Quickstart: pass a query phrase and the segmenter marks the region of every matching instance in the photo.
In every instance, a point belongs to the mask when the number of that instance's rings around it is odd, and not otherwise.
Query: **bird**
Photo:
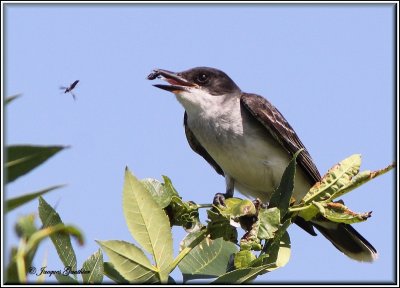
[[[321,176],[308,151],[292,127],[276,107],[265,98],[256,94],[243,92],[235,82],[223,71],[208,67],[197,67],[181,72],[173,72],[162,69],[155,69],[148,75],[147,79],[152,80],[160,78],[169,84],[154,84],[153,86],[173,93],[178,101],[184,107],[184,128],[187,140],[192,150],[204,158],[215,170],[219,174],[225,177],[226,189],[222,197],[227,198],[233,197],[235,190],[248,197],[258,199],[267,204],[274,190],[278,187],[283,173],[288,164],[296,152],[303,148],[297,159],[298,169],[296,171],[293,197],[298,204],[313,185],[321,180]],[[377,250],[359,233],[350,224],[331,222],[322,218],[314,219],[307,221],[297,216],[295,223],[312,235],[316,236],[315,228],[323,235],[340,251],[352,259],[361,262],[373,262],[378,256]]]
[[[74,100],[76,100],[76,96],[75,95],[72,91],[75,87],[78,84],[79,80],[75,80],[69,87],[61,86],[60,85],[60,89],[65,90],[64,93],[71,93],[73,97]]]

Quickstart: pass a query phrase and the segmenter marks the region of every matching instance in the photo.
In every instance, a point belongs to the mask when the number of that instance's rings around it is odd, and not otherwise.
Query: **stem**
[[[168,282],[169,273],[159,273],[160,279],[160,283],[163,284],[167,284]]]
[[[72,236],[76,236],[71,232],[68,230],[72,229],[70,228],[75,229],[75,228],[71,226],[67,226],[62,223],[60,223],[53,226],[50,226],[42,229],[34,233],[29,239],[29,240],[26,245],[26,254],[40,243],[43,239],[52,235],[53,234],[60,232],[65,232],[71,234]]]
[[[212,204],[196,204],[198,208],[211,208],[215,205]]]
[[[293,208],[289,208],[289,212],[295,212],[304,210],[308,209],[311,205],[310,203],[309,205],[300,207]]]
[[[170,272],[168,274],[174,270],[175,268],[186,255],[195,247],[201,242],[205,239],[208,233],[207,229],[205,229],[201,231],[201,232],[188,246],[184,248],[174,260],[168,267],[166,270]]]
[[[25,259],[26,253],[25,251],[26,247],[26,243],[25,239],[21,239],[19,247],[15,257],[16,264],[17,268],[18,278],[21,284],[22,283],[26,283],[27,279],[26,278]]]

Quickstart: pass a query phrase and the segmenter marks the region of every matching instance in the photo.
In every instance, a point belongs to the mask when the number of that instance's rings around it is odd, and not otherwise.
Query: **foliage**
[[[39,245],[49,237],[52,241],[61,260],[65,266],[64,270],[54,271],[56,277],[60,282],[67,283],[78,283],[76,274],[81,274],[83,283],[90,284],[103,282],[103,257],[100,249],[85,261],[81,269],[77,270],[76,256],[71,243],[70,236],[74,237],[81,246],[83,243],[83,235],[75,226],[69,225],[65,225],[58,214],[42,197],[44,195],[49,192],[64,186],[65,185],[55,185],[35,192],[29,193],[6,200],[4,209],[6,213],[20,207],[28,202],[38,198],[39,202],[38,213],[42,222],[40,229],[35,223],[36,214],[30,214],[20,217],[15,225],[15,230],[20,240],[18,247],[13,247],[11,251],[11,259],[7,266],[5,276],[5,282],[9,284],[14,283],[26,283],[28,273],[39,276],[37,282],[43,282],[44,272],[33,267],[32,263],[37,251]],[[42,164],[56,154],[66,148],[65,146],[44,146],[22,145],[14,145],[6,147],[5,182],[7,184],[30,172]],[[7,105],[20,96],[18,95],[5,99],[4,104]],[[71,273],[73,277],[68,276]]]
[[[284,266],[289,262],[291,251],[290,239],[287,229],[297,215],[308,221],[318,217],[323,217],[328,221],[350,224],[365,221],[371,216],[371,212],[357,213],[350,210],[341,200],[333,201],[369,181],[391,170],[395,165],[390,165],[381,170],[360,172],[361,158],[358,154],[350,156],[330,169],[322,179],[312,187],[300,203],[293,204],[291,199],[296,171],[296,159],[301,150],[294,155],[284,172],[280,184],[271,197],[268,207],[258,200],[253,201],[236,198],[225,199],[224,205],[199,205],[191,201],[184,202],[168,177],[163,176],[163,182],[149,178],[138,180],[126,167],[123,191],[123,210],[128,229],[136,243],[117,240],[96,241],[101,248],[90,256],[79,269],[70,236],[75,238],[79,244],[83,245],[83,235],[76,227],[64,224],[59,214],[41,196],[64,185],[57,185],[6,200],[5,211],[9,212],[34,199],[39,199],[38,213],[42,224],[40,228],[35,225],[36,214],[29,214],[20,218],[14,227],[20,239],[19,246],[12,248],[10,261],[5,272],[6,283],[27,283],[27,272],[39,272],[33,274],[39,275],[40,271],[32,271],[32,263],[39,245],[44,239],[51,238],[60,259],[65,266],[65,270],[53,271],[56,279],[62,284],[94,284],[103,282],[104,275],[117,283],[164,284],[176,282],[169,275],[178,266],[185,282],[192,280],[213,278],[212,284],[238,284],[247,283],[264,274]],[[16,145],[7,147],[6,175],[5,179],[7,184],[28,173],[67,147],[63,146],[47,146]],[[180,243],[179,253],[174,258],[171,226],[180,226],[188,233]],[[207,208],[207,220],[203,223],[199,217],[199,209]],[[18,95],[5,99],[5,104],[11,103]],[[110,262],[104,262],[102,250],[107,254]],[[78,280],[77,274],[81,274],[81,281]],[[37,280],[43,281],[43,274]]]
[[[184,282],[197,279],[215,278],[212,283],[217,284],[248,283],[258,276],[282,267],[288,263],[290,256],[290,239],[287,230],[294,217],[300,215],[308,220],[321,216],[332,222],[353,223],[363,221],[370,217],[370,213],[356,213],[347,208],[342,201],[332,201],[362,184],[392,169],[395,165],[390,165],[382,170],[359,172],[361,161],[360,155],[353,155],[333,167],[307,194],[301,203],[292,206],[291,197],[293,192],[296,167],[296,158],[301,149],[290,162],[284,173],[279,186],[273,195],[267,208],[258,201],[252,201],[235,198],[226,199],[224,205],[199,205],[189,201],[183,201],[167,176],[163,176],[164,182],[148,178],[142,180],[138,179],[126,168],[123,192],[123,210],[129,231],[137,244],[117,240],[97,241],[110,260],[104,264],[104,274],[117,283],[175,283],[168,275],[178,266],[182,273]],[[170,228],[175,225],[183,227],[187,232],[186,237],[181,241],[180,250],[177,256],[173,257],[172,235]],[[199,218],[199,210],[207,207],[207,221],[203,224]]]
[[[292,211],[299,211],[299,215],[306,220],[310,220],[320,215],[332,221],[350,224],[364,221],[371,216],[371,212],[363,213],[356,213],[347,208],[341,200],[333,202],[334,199],[338,198],[373,179],[389,171],[395,167],[394,163],[382,169],[375,171],[368,170],[360,172],[361,160],[361,155],[355,154],[345,159],[334,166],[323,176],[321,181],[315,184],[304,198],[301,204],[292,207]]]
[[[24,175],[40,165],[54,155],[62,150],[67,147],[59,146],[42,146],[20,145],[7,146],[7,161],[6,165],[7,171],[6,183],[10,183],[19,177]]]

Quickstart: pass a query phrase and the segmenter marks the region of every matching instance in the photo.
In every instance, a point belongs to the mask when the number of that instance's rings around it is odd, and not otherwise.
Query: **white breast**
[[[289,156],[269,134],[267,130],[243,109],[240,104],[240,97],[224,96],[197,95],[190,94],[191,98],[188,102],[187,95],[177,95],[178,100],[182,103],[188,113],[188,120],[187,124],[201,144],[219,165],[226,175],[234,179],[236,189],[243,194],[260,199],[266,203],[269,199],[271,194],[278,186],[284,170],[290,160]],[[298,183],[304,191],[308,191],[309,185],[305,179],[299,179]]]

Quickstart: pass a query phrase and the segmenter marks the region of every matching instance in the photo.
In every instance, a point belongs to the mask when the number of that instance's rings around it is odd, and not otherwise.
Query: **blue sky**
[[[169,4],[137,5],[107,5],[77,4],[71,5],[5,4],[4,9],[4,95],[24,94],[7,107],[5,121],[5,144],[67,145],[71,146],[31,173],[6,187],[5,198],[31,192],[56,184],[67,183],[67,187],[53,192],[44,198],[52,205],[58,204],[57,209],[65,223],[75,224],[85,232],[86,244],[83,248],[76,245],[78,265],[99,248],[94,240],[132,240],[124,221],[121,204],[124,169],[126,165],[140,178],[169,176],[184,199],[208,204],[215,193],[224,191],[225,182],[201,157],[190,150],[183,131],[183,109],[171,93],[156,88],[145,77],[155,68],[179,71],[198,66],[209,66],[223,70],[245,91],[263,95],[276,106],[296,130],[322,174],[339,161],[355,153],[363,155],[362,171],[382,168],[395,160],[395,81],[394,4],[315,5],[297,4],[175,5]],[[374,264],[363,264],[347,259],[322,236],[312,237],[294,225],[289,229],[292,245],[292,256],[288,266],[257,278],[262,282],[289,282],[392,281],[394,277],[395,237],[395,172],[391,171],[344,197],[345,202],[354,212],[374,211],[368,222],[355,225],[356,229],[376,247],[380,257]],[[17,241],[12,225],[19,216],[36,211],[39,204],[35,201],[7,214],[4,231],[5,251]],[[49,269],[59,270],[62,266],[51,243],[47,241],[38,252],[35,265],[39,268],[47,250]],[[70,95],[61,93],[59,85],[68,85],[78,79],[75,102]],[[180,229],[174,229],[175,251],[184,234]],[[181,273],[177,269],[172,276],[179,281]]]

